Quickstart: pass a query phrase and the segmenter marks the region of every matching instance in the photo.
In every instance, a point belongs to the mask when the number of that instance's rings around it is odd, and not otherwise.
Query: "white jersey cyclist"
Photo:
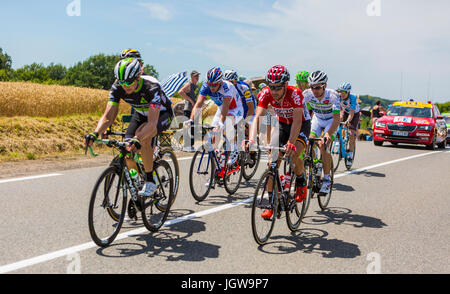
[[[325,89],[325,93],[323,99],[319,101],[314,95],[311,89],[308,89],[303,92],[304,102],[309,105],[314,114],[311,123],[311,134],[315,135],[316,137],[320,137],[322,132],[327,132],[331,126],[333,119],[333,115],[337,113],[339,115],[341,107],[340,97],[339,93],[334,90],[330,89]]]

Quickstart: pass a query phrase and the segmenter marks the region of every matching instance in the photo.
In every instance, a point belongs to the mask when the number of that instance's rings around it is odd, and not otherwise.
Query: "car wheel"
[[[427,149],[431,150],[435,150],[436,148],[436,137],[434,136],[431,144],[427,145],[426,146]]]
[[[382,146],[383,145],[383,141],[374,141],[376,140],[373,141],[375,146]]]
[[[446,140],[443,140],[442,142],[438,144],[438,148],[443,149],[447,148],[446,147]]]

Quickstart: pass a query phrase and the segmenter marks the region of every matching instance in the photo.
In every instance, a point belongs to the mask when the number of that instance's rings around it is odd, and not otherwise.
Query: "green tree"
[[[148,64],[144,65],[144,73],[149,74],[154,77],[157,78],[159,77],[159,75],[155,68],[151,65]]]
[[[12,65],[12,60],[10,56],[4,52],[3,51],[3,50],[0,46],[0,69],[10,70]]]
[[[67,71],[67,68],[64,66],[60,64],[54,64],[52,61],[46,68],[46,70],[50,79],[56,81],[60,81],[64,79],[66,75]]]
[[[67,70],[64,81],[65,84],[77,86],[104,89],[109,89],[115,80],[114,73],[114,68],[120,57],[116,55],[109,55],[100,54],[90,57],[83,62],[79,62],[75,65]]]
[[[39,83],[47,82],[51,79],[50,78],[47,71],[45,66],[42,64],[34,63],[30,65],[26,65],[16,70],[14,79],[16,80],[25,81],[29,81]]]

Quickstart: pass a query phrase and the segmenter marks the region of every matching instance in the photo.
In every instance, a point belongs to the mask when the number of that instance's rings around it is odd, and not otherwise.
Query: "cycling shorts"
[[[291,130],[292,125],[279,122],[279,128],[275,128],[272,132],[272,136],[270,146],[277,147],[281,147],[287,144],[290,136]],[[302,122],[302,126],[299,134],[297,138],[297,141],[302,143],[305,147],[307,144],[311,129],[311,120],[307,120]]]
[[[360,116],[359,112],[357,113],[355,113],[353,118],[350,122],[349,129],[356,130],[357,130],[360,118]],[[349,113],[344,112],[346,113],[344,113],[343,122],[344,122],[348,119]]]
[[[332,124],[333,120],[332,118],[325,120],[319,119],[315,114],[311,122],[311,135],[313,135],[317,138],[321,137],[323,131],[323,133],[325,133],[329,130]]]
[[[125,139],[130,139],[134,137],[137,129],[143,124],[148,122],[147,116],[142,115],[138,112],[134,112],[133,114],[125,135]],[[157,125],[157,130],[158,134],[166,130],[170,127],[172,120],[173,116],[173,112],[170,110],[166,110],[168,111],[164,111],[160,112]]]

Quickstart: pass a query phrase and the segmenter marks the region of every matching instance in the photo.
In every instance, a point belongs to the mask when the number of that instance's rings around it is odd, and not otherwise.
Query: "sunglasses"
[[[216,87],[220,85],[222,83],[218,82],[214,83],[207,82],[207,85],[210,87]]]
[[[279,91],[283,89],[284,87],[284,85],[274,86],[269,85],[269,89],[272,91]]]
[[[345,91],[337,91],[341,94],[347,94],[349,92]]]
[[[316,87],[312,86],[311,85],[311,89],[314,90],[319,90],[324,88],[324,85],[319,85],[321,86],[314,86]]]
[[[124,86],[129,87],[133,85],[136,81],[135,79],[134,81],[130,82],[124,81],[120,81],[118,82],[120,86]]]

